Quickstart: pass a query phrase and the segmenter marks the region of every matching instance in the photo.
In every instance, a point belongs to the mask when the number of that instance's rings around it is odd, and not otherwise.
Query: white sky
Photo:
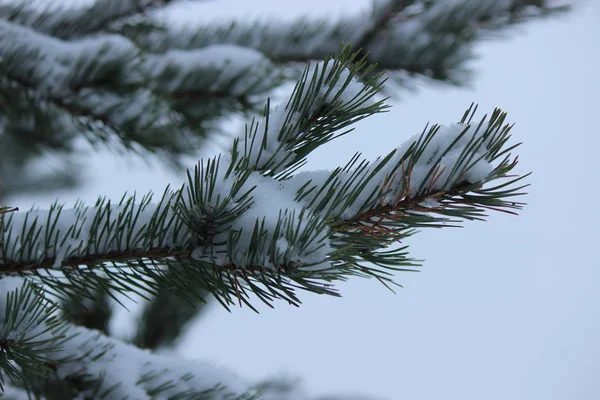
[[[185,357],[213,360],[252,380],[282,373],[302,378],[311,394],[363,392],[386,399],[590,400],[600,398],[600,266],[595,247],[600,217],[594,203],[599,194],[597,156],[600,141],[596,117],[600,84],[600,26],[600,2],[589,0],[568,17],[528,24],[513,31],[512,39],[484,43],[477,47],[481,58],[472,64],[478,73],[472,90],[425,85],[417,93],[401,92],[391,112],[364,120],[355,132],[319,151],[311,158],[310,169],[332,168],[344,164],[357,149],[371,159],[392,149],[423,128],[426,122],[445,123],[457,121],[472,101],[479,102],[482,113],[499,106],[508,112],[516,140],[525,142],[520,150],[520,172],[533,171],[527,208],[517,217],[494,213],[486,223],[469,223],[465,229],[428,230],[410,239],[413,257],[427,259],[419,274],[398,274],[397,281],[405,286],[395,296],[374,281],[355,279],[341,286],[342,300],[305,293],[303,307],[293,308],[281,302],[257,315],[247,309],[235,309],[230,315],[215,305],[185,336],[179,349]],[[89,162],[94,179],[79,192],[60,195],[67,203],[78,197],[91,201],[104,194],[118,199],[124,190],[162,191],[167,183],[180,184],[184,179],[152,165],[100,155]],[[215,0],[188,8],[177,19],[204,20],[225,16],[292,16],[305,13],[330,16],[341,10],[358,10],[369,2],[362,0],[305,0],[298,2],[267,0]],[[40,206],[54,199],[37,197],[34,202]],[[16,204],[26,209],[27,198]]]

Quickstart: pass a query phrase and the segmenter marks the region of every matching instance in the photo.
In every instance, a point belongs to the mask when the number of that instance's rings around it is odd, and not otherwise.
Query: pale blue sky
[[[507,110],[516,140],[525,142],[520,150],[520,172],[533,171],[527,208],[517,217],[494,213],[486,223],[468,223],[465,228],[425,231],[408,240],[414,257],[426,259],[423,270],[416,274],[398,274],[397,281],[406,287],[394,295],[374,281],[356,279],[339,286],[344,297],[339,299],[303,294],[304,305],[297,309],[281,302],[257,315],[247,309],[236,309],[230,314],[215,306],[185,335],[180,348],[185,357],[207,359],[228,367],[251,380],[282,372],[302,378],[312,394],[364,392],[386,399],[592,400],[600,398],[600,266],[596,249],[600,219],[595,203],[599,194],[597,157],[600,144],[597,119],[600,88],[600,2],[587,0],[570,16],[527,24],[512,31],[511,39],[481,43],[477,49],[482,58],[472,63],[478,74],[472,89],[425,85],[417,93],[401,92],[390,113],[362,121],[356,131],[314,154],[308,167],[318,169],[342,166],[357,149],[370,159],[385,153],[422,129],[427,122],[444,123],[457,121],[471,101],[479,102],[481,112],[490,112],[497,106]],[[116,198],[125,190],[162,191],[167,183],[179,184],[185,179],[134,160],[114,160],[105,155],[91,160],[93,180],[80,192],[60,195],[67,203],[78,197],[91,201],[103,193]],[[293,16],[302,13],[330,15],[332,10],[359,10],[368,0],[336,1],[215,0],[187,10],[181,17],[205,20],[225,16],[237,17],[249,15]],[[40,207],[54,198],[35,198]],[[32,199],[22,199],[23,209]]]

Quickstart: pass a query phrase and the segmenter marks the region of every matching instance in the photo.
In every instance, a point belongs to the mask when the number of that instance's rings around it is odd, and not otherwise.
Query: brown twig
[[[157,258],[176,257],[186,259],[190,258],[193,249],[174,250],[169,248],[153,248],[149,249],[139,249],[123,251],[113,251],[102,254],[90,254],[78,257],[73,257],[63,260],[60,267],[62,269],[71,267],[75,268],[82,265],[90,265],[99,264],[105,262],[124,262],[134,259],[149,258],[147,259]],[[43,269],[52,269],[55,261],[55,257],[49,257],[35,263],[24,261],[16,261],[8,260],[0,265],[0,273],[28,272]]]

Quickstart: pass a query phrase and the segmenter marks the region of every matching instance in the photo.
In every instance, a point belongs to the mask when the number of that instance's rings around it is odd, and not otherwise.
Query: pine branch
[[[33,6],[29,0],[16,0],[0,4],[0,18],[25,26],[30,27],[36,31],[62,39],[71,39],[105,31],[112,25],[133,17],[142,17],[157,9],[161,8],[176,2],[178,0],[96,0],[90,4],[80,5],[74,4],[66,5],[46,4],[44,8],[38,4]]]
[[[131,41],[115,35],[107,35],[67,42],[45,36],[14,24],[0,20],[0,34],[12,39],[0,43],[0,72],[23,97],[33,94],[39,105],[34,104],[31,113],[50,104],[52,115],[71,118],[72,124],[67,131],[69,137],[80,136],[82,131],[93,142],[110,142],[112,138],[118,138],[126,146],[140,145],[144,148],[176,155],[189,153],[198,148],[209,127],[226,112],[252,110],[254,106],[253,96],[266,92],[282,82],[279,71],[255,51],[234,46],[214,46],[204,49],[186,52],[173,51],[163,55],[142,54]]]
[[[372,164],[355,157],[346,167],[332,171],[293,174],[314,149],[337,137],[358,120],[386,110],[384,103],[372,100],[382,83],[374,77],[369,86],[358,81],[371,70],[347,48],[339,53],[337,59],[308,67],[287,102],[270,111],[268,107],[262,120],[252,122],[241,138],[235,138],[230,155],[200,162],[181,189],[172,191],[167,188],[157,204],[149,194],[137,202],[136,196],[123,197],[117,205],[101,198],[92,209],[78,203],[71,211],[55,204],[50,210],[13,213],[1,220],[2,242],[0,272],[35,277],[58,295],[91,297],[99,289],[113,293],[133,292],[146,296],[167,289],[195,303],[209,292],[226,307],[236,302],[253,307],[249,300],[252,293],[269,306],[277,297],[298,305],[297,288],[337,296],[331,283],[354,275],[374,277],[386,284],[393,283],[390,270],[413,270],[417,265],[404,248],[383,251],[393,242],[411,235],[417,228],[450,226],[461,220],[483,219],[486,209],[515,210],[523,205],[507,199],[520,194],[519,177],[487,189],[485,184],[508,176],[517,163],[508,153],[517,146],[506,147],[511,126],[504,124],[505,114],[498,110],[476,124],[471,121],[474,110],[468,110],[460,123],[446,127],[434,126]]]
[[[368,61],[377,64],[378,69],[387,71],[398,79],[407,74],[415,74],[455,84],[464,83],[468,77],[465,63],[472,58],[473,42],[487,38],[490,33],[504,30],[514,24],[567,11],[569,7],[550,0],[543,1],[535,0],[500,2],[493,0],[462,1],[400,0],[388,0],[375,3],[372,12],[356,16],[342,18],[335,22],[303,18],[291,23],[279,23],[275,21],[248,23],[233,22],[221,25],[205,26],[189,26],[148,31],[132,28],[123,32],[142,47],[154,52],[160,52],[175,48],[187,50],[217,44],[234,44],[258,50],[275,63],[286,65],[324,59],[336,50],[340,43],[350,43],[368,55]]]
[[[295,383],[279,379],[248,385],[229,371],[216,367],[209,363],[201,363],[172,356],[153,353],[105,336],[95,331],[46,318],[39,318],[42,314],[51,315],[55,307],[39,289],[22,278],[6,277],[0,280],[0,310],[5,310],[4,317],[0,319],[0,397],[21,399],[25,394],[49,400],[60,400],[80,398],[141,399],[154,399],[159,398],[201,400],[253,400],[316,399],[306,394]],[[355,396],[326,396],[330,400],[359,399]],[[34,359],[25,359],[21,356],[29,349],[35,349]],[[8,373],[11,383],[4,382],[3,372]],[[15,336],[14,321],[18,321],[18,332]],[[17,370],[19,376],[9,375]],[[26,338],[35,338],[36,343]]]
[[[0,316],[2,317],[0,325],[0,392],[3,391],[6,377],[13,381],[27,381],[36,376],[40,376],[49,370],[56,370],[56,364],[51,357],[59,352],[64,342],[64,330],[56,317],[52,315],[55,310],[55,306],[45,298],[37,287],[20,279],[9,278],[3,277],[0,281],[0,286],[2,295],[0,301]]]
[[[8,292],[4,319],[0,320],[0,367],[12,381],[28,382],[30,391],[60,393],[72,391],[91,397],[150,398],[157,395],[196,398],[268,398],[268,392],[256,392],[228,374],[208,375],[201,365],[184,363],[147,352],[80,327],[60,322],[40,286],[65,301],[87,299],[97,301],[100,292],[120,301],[116,294],[148,296],[169,293],[194,306],[209,294],[227,308],[237,303],[254,309],[253,296],[270,306],[277,298],[299,306],[298,289],[320,294],[339,295],[333,285],[354,276],[373,277],[389,288],[394,284],[394,271],[414,271],[419,266],[403,247],[390,249],[391,245],[412,235],[418,228],[454,226],[462,220],[484,219],[487,209],[511,212],[523,206],[512,198],[522,195],[521,177],[510,174],[518,162],[510,153],[519,145],[508,145],[511,125],[505,124],[506,115],[498,109],[477,123],[472,121],[476,108],[470,107],[458,124],[427,128],[399,148],[370,163],[357,155],[345,166],[332,171],[296,172],[313,150],[351,131],[353,123],[388,109],[383,100],[376,100],[384,80],[349,47],[341,47],[335,57],[307,67],[287,100],[272,109],[268,101],[262,118],[253,120],[233,142],[229,153],[200,162],[179,190],[167,189],[156,203],[150,194],[141,198],[125,195],[116,204],[101,197],[92,208],[77,202],[71,210],[55,203],[50,209],[0,213],[0,292]],[[194,313],[188,308],[180,314],[174,331],[140,331],[137,341],[150,347],[173,339]],[[145,314],[146,321],[160,316],[159,310]],[[123,364],[136,373],[121,374]],[[509,179],[505,183],[491,184],[500,179]],[[45,382],[38,378],[50,374]]]
[[[0,370],[8,375],[10,379],[28,385],[33,373],[80,385],[79,389],[71,387],[87,398],[141,399],[162,398],[208,399],[227,399],[250,400],[254,395],[253,390],[228,371],[217,369],[212,365],[183,360],[177,357],[154,354],[102,335],[95,331],[58,322],[56,318],[48,318],[54,311],[51,304],[38,289],[21,278],[6,277],[0,280],[0,309],[5,311],[5,318],[0,321]],[[55,385],[54,390],[61,390]]]
[[[258,23],[249,27],[241,23],[226,27],[209,27],[190,32],[175,32],[155,26],[142,32],[136,27],[153,22],[150,18],[133,19],[125,18],[135,8],[157,6],[156,2],[98,0],[89,6],[43,14],[44,18],[27,4],[5,3],[0,8],[5,20],[0,20],[1,35],[10,39],[0,43],[0,78],[3,130],[10,138],[29,139],[16,155],[22,161],[17,168],[7,164],[0,165],[0,172],[6,179],[4,195],[36,186],[41,182],[26,179],[10,180],[10,176],[23,176],[37,156],[33,149],[44,151],[57,145],[68,149],[71,142],[82,135],[95,145],[115,145],[138,151],[142,149],[159,152],[177,165],[180,154],[191,154],[216,127],[218,119],[231,112],[256,112],[263,96],[286,79],[277,65],[270,62],[265,55],[284,65],[325,57],[334,52],[340,41],[355,43],[355,48],[361,47],[370,59],[379,63],[378,69],[424,74],[458,83],[463,82],[464,43],[482,38],[493,29],[501,29],[512,23],[566,10],[549,2],[516,1],[509,4],[483,1],[450,4],[428,1],[378,2],[370,16],[347,18],[335,23],[303,20],[289,26]],[[118,34],[130,33],[137,43],[161,54],[148,53],[117,34],[63,41],[29,30],[27,26],[47,27],[91,27],[95,24],[84,22],[92,15],[98,20],[115,18],[128,21],[119,27],[113,23],[111,30]],[[65,165],[43,180],[48,188],[71,187],[78,183],[77,177],[64,171],[76,169]],[[63,20],[72,20],[74,24],[61,24]],[[241,65],[230,60],[247,60]],[[1,159],[9,159],[11,155],[6,153]],[[401,79],[395,72],[392,78]]]

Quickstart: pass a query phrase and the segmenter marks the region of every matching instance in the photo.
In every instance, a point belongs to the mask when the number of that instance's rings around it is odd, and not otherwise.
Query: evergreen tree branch
[[[64,39],[71,39],[105,31],[112,25],[132,17],[140,17],[153,11],[174,3],[179,0],[97,0],[85,5],[71,4],[66,5],[47,3],[44,8],[27,0],[14,0],[0,3],[0,18],[23,26],[27,26],[41,33]]]
[[[94,144],[123,145],[128,149],[157,151],[177,163],[179,154],[189,154],[199,147],[210,131],[217,131],[216,120],[231,111],[252,112],[257,110],[261,96],[281,84],[286,77],[265,56],[285,65],[327,57],[342,41],[351,42],[372,60],[377,61],[380,69],[422,74],[463,83],[461,56],[454,59],[465,40],[476,40],[495,29],[501,29],[512,23],[543,15],[549,15],[566,10],[552,1],[514,1],[509,4],[485,1],[444,3],[435,1],[392,1],[378,2],[369,16],[343,19],[337,23],[302,20],[287,27],[261,23],[250,26],[236,24],[230,27],[209,27],[196,30],[194,34],[161,29],[151,18],[126,18],[136,7],[146,13],[155,2],[98,0],[88,6],[43,13],[27,4],[3,3],[0,29],[3,37],[11,38],[0,43],[0,100],[4,114],[0,118],[5,136],[23,142],[28,138],[26,146],[18,146],[18,152],[3,154],[2,161],[18,157],[20,162],[1,161],[0,171],[6,182],[3,195],[33,187],[41,183],[28,178],[27,171],[38,156],[34,149],[46,150],[58,145],[68,154],[71,142],[82,134]],[[130,21],[120,27],[114,24],[112,31],[122,35],[133,29],[137,43],[161,54],[149,54],[117,34],[62,42],[42,34],[53,26],[92,27],[88,22],[61,24],[66,20],[88,19],[91,15],[100,20]],[[75,186],[79,181],[68,164],[44,178],[43,182],[48,189]],[[135,30],[140,23],[153,24],[151,31]],[[66,29],[62,37],[72,39],[79,35]],[[233,59],[246,59],[244,66],[230,64]],[[46,27],[35,34],[26,27]],[[392,73],[393,79],[401,79],[401,74]],[[423,65],[411,63],[410,59],[417,59]],[[217,61],[207,66],[204,60]],[[437,62],[441,67],[429,68]],[[403,65],[393,65],[398,59]]]
[[[359,82],[361,74],[370,70],[347,49],[340,52],[339,58],[308,67],[285,105],[268,109],[261,121],[252,123],[241,138],[235,139],[230,155],[201,161],[182,189],[172,191],[167,188],[157,204],[149,194],[138,202],[135,196],[123,197],[117,205],[101,198],[92,209],[79,203],[71,211],[55,204],[50,210],[11,214],[0,221],[2,238],[0,273],[25,275],[42,281],[57,295],[93,297],[93,292],[155,294],[166,288],[187,299],[199,300],[208,292],[227,307],[236,301],[251,306],[250,293],[269,305],[277,297],[299,305],[296,289],[338,295],[329,282],[347,279],[351,275],[375,277],[383,282],[393,283],[390,270],[413,270],[417,265],[406,253],[406,248],[385,250],[391,243],[411,235],[416,228],[452,226],[461,220],[483,219],[486,209],[503,210],[519,209],[522,204],[510,200],[520,194],[519,177],[487,189],[484,184],[507,177],[517,163],[509,154],[516,146],[506,147],[511,126],[504,124],[505,114],[497,109],[488,120],[472,123],[474,109],[468,109],[460,123],[446,127],[434,126],[372,164],[355,156],[347,166],[333,171],[293,174],[312,150],[342,134],[355,121],[386,109],[385,104],[372,100],[380,85],[376,79],[369,87]]]
[[[12,381],[26,381],[35,376],[40,376],[49,370],[56,370],[57,366],[51,357],[60,351],[65,339],[64,331],[56,317],[52,315],[55,310],[55,306],[45,299],[37,287],[21,279],[3,277],[0,281],[1,292],[0,314],[1,318],[0,331],[0,392],[3,391],[6,377]]]
[[[317,399],[308,395],[294,383],[280,379],[249,385],[232,373],[213,365],[150,352],[108,337],[96,331],[62,322],[55,318],[55,305],[44,296],[44,292],[22,278],[5,277],[0,280],[0,308],[4,318],[0,318],[0,397],[10,399],[21,399],[25,394],[48,400],[64,400],[80,398],[139,399],[250,400]],[[368,399],[362,396],[325,396],[318,399],[342,400]]]
[[[48,318],[54,311],[53,306],[36,287],[21,278],[6,277],[0,280],[0,309],[4,311],[5,318],[0,321],[0,372],[6,373],[12,380],[28,384],[28,380],[35,373],[74,382],[78,379],[81,384],[81,394],[87,398],[141,399],[160,398],[211,399],[230,399],[249,400],[254,396],[251,388],[230,372],[205,364],[183,360],[177,357],[158,355],[107,337],[95,331],[58,322],[57,318]]]
[[[0,20],[0,34],[15,40],[0,42],[0,72],[23,97],[32,92],[40,103],[31,113],[50,104],[54,114],[71,117],[76,123],[67,134],[71,137],[85,133],[90,140],[106,142],[117,136],[127,147],[136,144],[151,150],[160,150],[169,154],[189,153],[198,147],[210,123],[222,115],[224,110],[249,111],[253,106],[252,96],[266,92],[282,82],[280,71],[255,51],[234,46],[218,46],[187,52],[172,51],[162,55],[143,54],[133,43],[118,35],[107,35],[68,42],[45,36],[23,27]]]
[[[377,64],[378,69],[385,70],[398,79],[407,74],[414,74],[456,84],[465,83],[468,76],[465,64],[472,56],[473,43],[517,23],[566,11],[570,8],[553,0],[513,0],[505,3],[493,0],[459,1],[403,0],[386,0],[376,2],[371,13],[342,18],[335,22],[303,18],[291,23],[279,23],[275,21],[257,22],[251,24],[235,22],[221,25],[205,26],[189,26],[151,30],[135,29],[135,23],[122,32],[130,37],[142,47],[154,52],[160,52],[175,48],[187,50],[217,44],[234,44],[258,50],[275,63],[286,65],[324,59],[336,50],[340,43],[350,43],[368,55],[368,61]]]

